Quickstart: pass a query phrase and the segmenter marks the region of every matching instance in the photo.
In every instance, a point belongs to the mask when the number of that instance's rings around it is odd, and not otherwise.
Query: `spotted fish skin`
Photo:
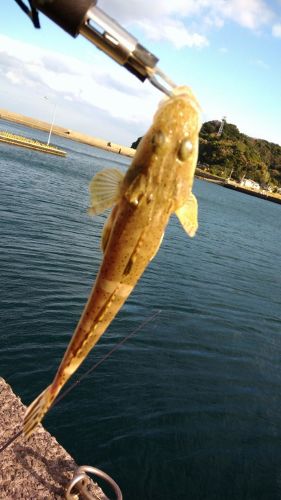
[[[172,213],[176,213],[186,232],[191,236],[195,234],[197,227],[197,203],[192,188],[198,153],[198,137],[201,124],[199,106],[190,89],[186,87],[177,87],[172,96],[160,103],[151,126],[140,142],[133,160],[125,176],[118,179],[118,189],[112,198],[114,205],[110,216],[105,226],[102,237],[103,259],[93,288],[75,331],[52,383],[28,408],[24,420],[24,432],[28,437],[42,419],[69,378],[76,370],[105,331],[128,297],[147,266],[159,249],[167,224]],[[101,208],[108,206],[108,201],[103,199],[107,194],[107,188],[101,188],[103,181],[102,176],[94,185],[95,195],[100,198],[96,204]],[[98,210],[94,205],[93,210],[96,214]]]

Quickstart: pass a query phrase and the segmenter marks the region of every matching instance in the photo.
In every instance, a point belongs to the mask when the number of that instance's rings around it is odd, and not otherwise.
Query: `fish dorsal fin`
[[[98,214],[102,212],[106,209],[111,207],[118,199],[120,194],[120,187],[122,183],[124,176],[120,171],[114,168],[109,168],[100,172],[95,175],[90,183],[89,187],[90,195],[90,199],[91,205],[88,212],[92,215]]]
[[[191,193],[188,199],[184,205],[177,210],[176,209],[176,214],[182,225],[185,230],[190,237],[194,236],[197,230],[198,226],[198,204],[195,195]]]

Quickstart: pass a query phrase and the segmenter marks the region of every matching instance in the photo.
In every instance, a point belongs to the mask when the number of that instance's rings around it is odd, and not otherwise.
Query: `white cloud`
[[[262,69],[267,70],[271,67],[267,64],[267,63],[260,59],[257,59],[253,61],[252,64]]]
[[[274,17],[273,11],[264,0],[172,0],[149,0],[124,2],[123,0],[100,0],[99,5],[106,12],[128,27],[135,25],[141,27],[147,37],[156,40],[169,40],[176,48],[189,47],[201,47],[207,45],[206,33],[211,27],[221,28],[226,21],[231,21],[251,30],[256,30],[270,23]]]
[[[272,29],[272,33],[274,37],[281,38],[281,23],[279,23],[274,25],[273,25]]]
[[[117,65],[113,74],[107,60],[103,56],[103,64],[96,64],[93,56],[91,65],[72,57],[56,53],[15,40],[0,34],[0,73],[13,85],[22,85],[28,90],[42,96],[49,95],[55,96],[57,102],[61,98],[70,102],[85,104],[92,107],[97,108],[111,116],[132,124],[137,123],[149,123],[160,98],[159,93],[155,92],[149,84],[142,84]],[[97,59],[101,56],[97,54]]]
[[[146,37],[151,40],[170,42],[175,48],[180,49],[184,47],[202,47],[208,45],[208,41],[205,35],[201,33],[199,29],[194,29],[182,21],[186,18],[192,15],[197,15],[200,11],[200,1],[192,0],[175,0],[171,1],[163,0],[143,1],[133,0],[129,2],[124,2],[121,0],[109,0],[109,2],[105,1],[100,1],[99,6],[121,23],[125,23],[128,29],[136,26],[141,28]]]
[[[217,14],[216,13],[214,10],[210,16],[210,13],[207,14],[202,17],[202,22],[204,26],[204,27],[208,28],[208,29],[213,27],[217,28],[221,28],[224,26],[225,22],[221,15]]]
[[[21,78],[13,71],[10,71],[10,70],[6,72],[6,76],[9,81],[13,84],[19,84],[19,86],[22,82]]]
[[[223,1],[211,2],[216,4],[220,4],[221,13],[222,17],[224,17],[233,21],[246,28],[250,29],[255,30],[259,28],[263,25],[269,23],[273,17],[273,12],[263,0],[232,0],[228,1]]]
[[[208,45],[208,41],[206,37],[195,32],[196,33],[189,32],[184,25],[182,21],[167,18],[162,20],[161,30],[150,20],[138,21],[134,24],[140,27],[145,35],[150,39],[158,41],[161,40],[170,42],[176,47],[174,48],[180,49],[186,46],[189,47],[195,47],[200,48]]]
[[[103,10],[121,22],[130,22],[145,19],[151,19],[156,20],[158,19],[161,24],[162,19],[171,16],[186,17],[192,15],[197,14],[201,8],[201,4],[207,2],[200,0],[175,0],[171,1],[165,0],[156,0],[152,1],[144,0],[141,2],[138,0],[132,0],[129,2],[125,2],[122,0],[100,0],[98,5]]]

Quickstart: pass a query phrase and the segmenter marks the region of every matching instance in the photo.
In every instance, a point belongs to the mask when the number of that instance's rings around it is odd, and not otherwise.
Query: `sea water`
[[[199,231],[193,240],[187,236],[174,215],[171,219],[159,252],[144,274],[130,297],[103,337],[73,378],[78,378],[121,340],[156,311],[162,311],[152,322],[147,324],[61,401],[45,418],[44,425],[72,455],[78,464],[95,465],[110,474],[119,484],[126,500],[240,500],[279,499],[281,495],[281,239],[281,206],[196,179],[194,189],[199,205]],[[53,136],[52,142],[67,151],[67,158],[62,158],[0,144],[0,319],[0,373],[27,405],[51,381],[79,318],[101,262],[100,237],[107,213],[91,218],[87,214],[89,181],[100,169],[113,166],[125,171],[129,163],[127,158]],[[47,140],[47,134],[2,122],[1,128],[41,140]]]

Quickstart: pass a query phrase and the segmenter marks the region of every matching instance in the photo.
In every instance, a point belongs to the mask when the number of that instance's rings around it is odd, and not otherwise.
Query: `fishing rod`
[[[70,35],[75,38],[80,34],[95,45],[98,48],[134,75],[143,82],[147,79],[159,90],[169,96],[170,96],[175,85],[167,75],[157,67],[159,59],[142,45],[138,41],[138,40],[113,19],[97,6],[97,0],[29,0],[29,7],[25,4],[23,0],[15,0],[18,5],[28,16],[31,20],[35,28],[40,28],[39,16],[38,11],[40,11],[64,30]]]

